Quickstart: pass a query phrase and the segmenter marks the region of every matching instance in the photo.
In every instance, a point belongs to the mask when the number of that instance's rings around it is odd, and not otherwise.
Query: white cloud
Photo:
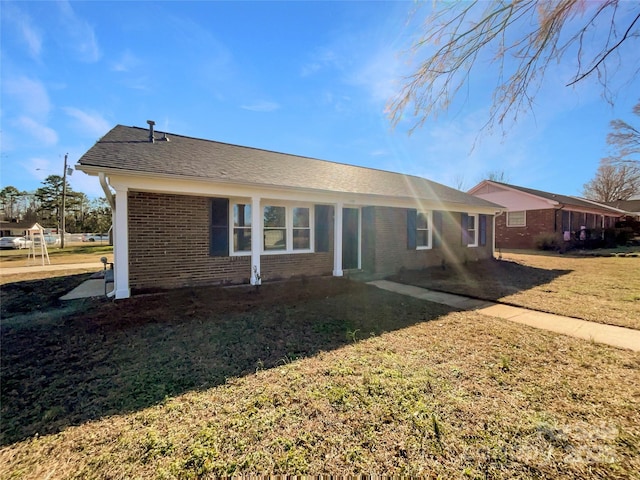
[[[15,125],[36,140],[42,145],[49,146],[56,145],[58,141],[58,136],[56,131],[37,121],[27,116],[21,116],[15,120]]]
[[[44,119],[49,114],[51,107],[47,90],[41,82],[24,77],[14,77],[6,80],[3,85],[5,92],[17,105],[16,109],[28,116]]]
[[[307,63],[301,66],[300,75],[303,77],[311,76],[325,69],[339,67],[339,60],[336,52],[328,48],[321,48],[314,53]]]
[[[27,48],[29,55],[34,58],[38,58],[42,50],[42,40],[40,31],[32,25],[31,17],[11,3],[3,3],[3,19],[5,19],[7,24],[12,26],[17,29],[20,36]]]
[[[31,174],[35,178],[40,181],[42,181],[50,175],[61,175],[63,168],[62,163],[59,168],[59,172],[55,171],[51,164],[50,160],[38,157],[33,157],[25,161],[23,165],[25,170]]]
[[[94,30],[91,25],[81,18],[77,16],[68,1],[62,1],[58,3],[65,27],[64,32],[66,33],[70,48],[75,50],[80,60],[91,63],[98,61],[101,56],[100,50]]]
[[[140,64],[139,58],[133,54],[130,50],[126,50],[117,61],[113,62],[111,69],[117,72],[129,72],[133,69]]]
[[[259,101],[249,105],[242,105],[240,108],[247,110],[258,112],[269,112],[274,111],[280,109],[280,105],[277,103],[269,101]]]
[[[377,149],[370,152],[369,155],[375,157],[388,156],[390,152],[384,149]]]
[[[369,58],[362,64],[348,75],[347,82],[358,87],[364,88],[374,102],[384,106],[399,90],[399,83],[398,79],[402,78],[405,67],[401,61],[395,49],[387,47],[382,47],[376,51],[374,55]]]
[[[111,129],[112,125],[99,114],[94,112],[88,112],[72,107],[66,107],[63,109],[65,113],[76,121],[76,127],[80,130],[94,137],[101,137]]]

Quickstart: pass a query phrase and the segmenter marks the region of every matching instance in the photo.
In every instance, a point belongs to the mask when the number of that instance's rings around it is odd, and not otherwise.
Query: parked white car
[[[109,240],[109,235],[107,234],[83,234],[82,239],[83,242],[94,242],[98,241],[103,242],[108,242]]]
[[[21,249],[28,248],[32,243],[32,241],[27,239],[24,237],[2,237],[0,240],[0,249],[4,249],[8,248],[15,249]]]
[[[59,235],[47,234],[44,235],[45,242],[47,245],[52,246],[56,246],[60,245],[61,241]]]

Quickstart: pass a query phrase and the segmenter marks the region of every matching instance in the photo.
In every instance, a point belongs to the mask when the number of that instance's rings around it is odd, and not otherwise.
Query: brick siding
[[[535,248],[535,241],[538,236],[542,234],[553,234],[555,227],[560,233],[562,225],[562,215],[560,210],[556,216],[556,210],[552,209],[543,209],[539,210],[530,210],[526,211],[526,225],[523,227],[506,227],[507,215],[505,214],[496,217],[496,248],[531,249]]]
[[[487,215],[487,229],[486,234],[487,242],[486,246],[470,247],[461,244],[461,213],[453,212],[442,212],[442,240],[439,246],[430,249],[420,250],[407,248],[407,210],[402,208],[382,207],[367,207],[373,209],[373,213],[363,215],[363,219],[369,219],[374,225],[363,224],[363,269],[378,274],[390,274],[398,272],[401,268],[410,269],[420,269],[428,267],[441,265],[443,260],[447,263],[460,263],[488,258],[492,257],[492,249],[491,244],[492,234],[491,230],[492,226],[491,217]]]
[[[251,256],[217,257],[209,255],[210,200],[206,197],[162,194],[132,191],[128,193],[129,249],[129,265],[130,287],[133,291],[158,288],[173,288],[183,286],[248,283],[251,273]],[[329,252],[311,254],[261,255],[261,274],[264,281],[300,275],[328,275],[333,271],[333,229],[331,225],[329,236]]]
[[[129,217],[129,265],[130,287],[134,292],[148,289],[217,284],[231,284],[248,283],[251,275],[251,256],[218,257],[209,255],[210,201],[209,197],[164,194],[132,191],[128,195]],[[443,238],[440,246],[427,250],[407,249],[407,209],[386,207],[364,207],[362,211],[362,266],[365,271],[380,274],[395,273],[402,268],[418,269],[441,264],[443,259],[448,263],[458,263],[491,257],[491,217],[487,217],[487,246],[467,247],[461,244],[460,222],[461,214],[443,212],[442,219]],[[274,280],[304,275],[310,276],[329,275],[333,272],[333,222],[329,226],[329,252],[291,254],[270,254],[261,256],[261,273],[263,281]]]
[[[597,229],[602,227],[602,215],[572,211],[565,209],[526,210],[526,227],[506,227],[506,214],[496,217],[496,248],[517,249],[537,249],[536,240],[541,235],[556,235],[561,239],[563,232],[563,212],[571,212],[570,229],[573,237],[584,225],[588,229]]]

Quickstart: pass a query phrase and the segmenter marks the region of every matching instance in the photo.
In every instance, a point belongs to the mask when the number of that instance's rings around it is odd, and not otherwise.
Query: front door
[[[342,266],[344,270],[355,269],[359,269],[359,248],[360,244],[359,225],[359,208],[343,208],[342,253],[343,253],[342,262]]]

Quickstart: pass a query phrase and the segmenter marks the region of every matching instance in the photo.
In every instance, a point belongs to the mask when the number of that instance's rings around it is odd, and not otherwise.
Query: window
[[[293,250],[306,250],[310,249],[311,228],[310,227],[310,209],[305,207],[295,207],[293,210]]]
[[[507,212],[507,227],[522,227],[526,226],[526,215],[525,211],[514,211],[512,212]]]
[[[478,214],[468,214],[463,216],[463,220],[466,216],[466,226],[463,222],[463,233],[465,234],[467,246],[472,247],[478,246]]]
[[[251,252],[251,205],[247,204],[233,204],[233,248],[234,252]]]
[[[265,206],[263,210],[263,222],[264,228],[263,232],[264,240],[264,251],[281,250],[287,250],[286,208],[282,206]]]
[[[432,212],[419,212],[415,209],[406,209],[407,217],[407,249],[411,250],[422,249],[430,249],[432,245],[432,230],[431,226],[432,220]]]
[[[416,249],[427,249],[431,247],[431,231],[430,227],[431,219],[430,213],[426,212],[417,212],[416,225]]]
[[[312,251],[313,234],[311,226],[313,222],[312,208],[308,207],[289,205],[272,206],[263,206],[263,251],[266,253],[307,252]]]

